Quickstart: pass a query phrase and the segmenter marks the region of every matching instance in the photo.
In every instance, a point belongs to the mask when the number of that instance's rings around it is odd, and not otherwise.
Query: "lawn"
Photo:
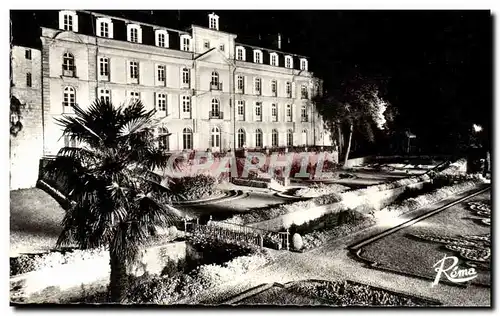
[[[459,257],[459,267],[467,267],[471,264],[475,265],[479,276],[470,282],[474,284],[490,285],[490,278],[489,259],[485,262],[474,262],[464,259],[457,250],[449,249],[455,247],[448,241],[461,236],[473,236],[491,234],[490,226],[485,225],[480,222],[481,218],[471,211],[468,202],[481,201],[489,204],[491,199],[491,192],[488,191],[436,214],[430,217],[367,245],[361,249],[361,257],[373,262],[377,262],[378,267],[427,278],[431,280],[435,278],[434,264],[446,255]],[[457,242],[464,244],[469,241],[461,239]],[[440,239],[449,242],[437,242]]]
[[[10,192],[10,257],[16,256],[21,253],[31,253],[44,252],[53,248],[61,231],[61,222],[64,215],[64,211],[60,205],[49,195],[36,187],[31,189],[16,190]]]

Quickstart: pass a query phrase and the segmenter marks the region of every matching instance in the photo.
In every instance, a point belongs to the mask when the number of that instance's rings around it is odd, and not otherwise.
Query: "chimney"
[[[278,33],[278,43],[277,46],[278,44],[278,49],[281,50],[281,34]]]

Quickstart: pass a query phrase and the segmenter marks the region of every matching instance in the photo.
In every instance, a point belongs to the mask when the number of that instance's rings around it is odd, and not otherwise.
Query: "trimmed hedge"
[[[311,282],[303,282],[297,283],[290,287],[289,291],[301,294],[307,296],[322,298],[334,303],[338,306],[420,306],[439,305],[439,303],[409,296],[373,287],[368,285],[350,281],[338,281],[334,282],[328,281],[315,281]]]
[[[170,196],[171,200],[175,202],[197,200],[210,197],[220,192],[216,189],[217,179],[212,176],[200,174],[195,176],[189,176],[178,178],[170,178],[169,188],[172,192]]]

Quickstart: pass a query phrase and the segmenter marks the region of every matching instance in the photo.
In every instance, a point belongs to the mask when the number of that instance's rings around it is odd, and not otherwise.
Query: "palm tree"
[[[183,215],[163,201],[168,195],[168,188],[159,184],[161,179],[151,170],[166,167],[168,158],[157,146],[157,140],[154,136],[154,111],[147,111],[139,100],[125,106],[114,107],[110,102],[97,100],[87,109],[74,106],[74,116],[65,116],[57,121],[63,128],[63,136],[82,144],[78,147],[65,147],[61,149],[55,159],[49,163],[46,169],[46,175],[61,182],[67,190],[71,205],[68,209],[62,222],[63,228],[57,242],[57,246],[76,245],[83,249],[106,247],[110,255],[110,301],[115,302],[124,302],[127,286],[127,265],[135,259],[145,241],[156,233],[156,228],[171,225]]]

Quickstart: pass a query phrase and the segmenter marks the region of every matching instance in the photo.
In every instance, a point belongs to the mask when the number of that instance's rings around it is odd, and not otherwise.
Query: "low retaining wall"
[[[100,281],[105,282],[109,282],[110,267],[109,262],[109,253],[104,251],[102,255],[68,264],[62,264],[54,267],[42,269],[14,276],[10,278],[11,296],[13,291],[22,293],[22,297],[27,297],[33,294],[49,289],[56,289],[60,292],[70,290]],[[151,274],[161,274],[163,269],[169,261],[177,262],[184,259],[189,255],[190,250],[185,241],[180,242],[174,242],[158,246],[146,248],[137,264],[129,268],[129,273],[134,275],[139,276],[147,272]]]
[[[357,195],[356,192],[345,192],[341,194],[342,198],[341,202],[334,203],[329,205],[319,206],[282,215],[278,217],[269,220],[256,223],[248,224],[248,226],[255,228],[278,232],[288,228],[293,224],[300,225],[329,213],[338,212],[349,208],[353,209],[362,205],[368,202],[372,205],[374,204],[376,209],[380,209],[386,205],[391,203],[404,193],[407,188],[412,188],[421,189],[425,183],[431,182],[427,180],[421,182],[382,191],[370,193],[363,195]]]

